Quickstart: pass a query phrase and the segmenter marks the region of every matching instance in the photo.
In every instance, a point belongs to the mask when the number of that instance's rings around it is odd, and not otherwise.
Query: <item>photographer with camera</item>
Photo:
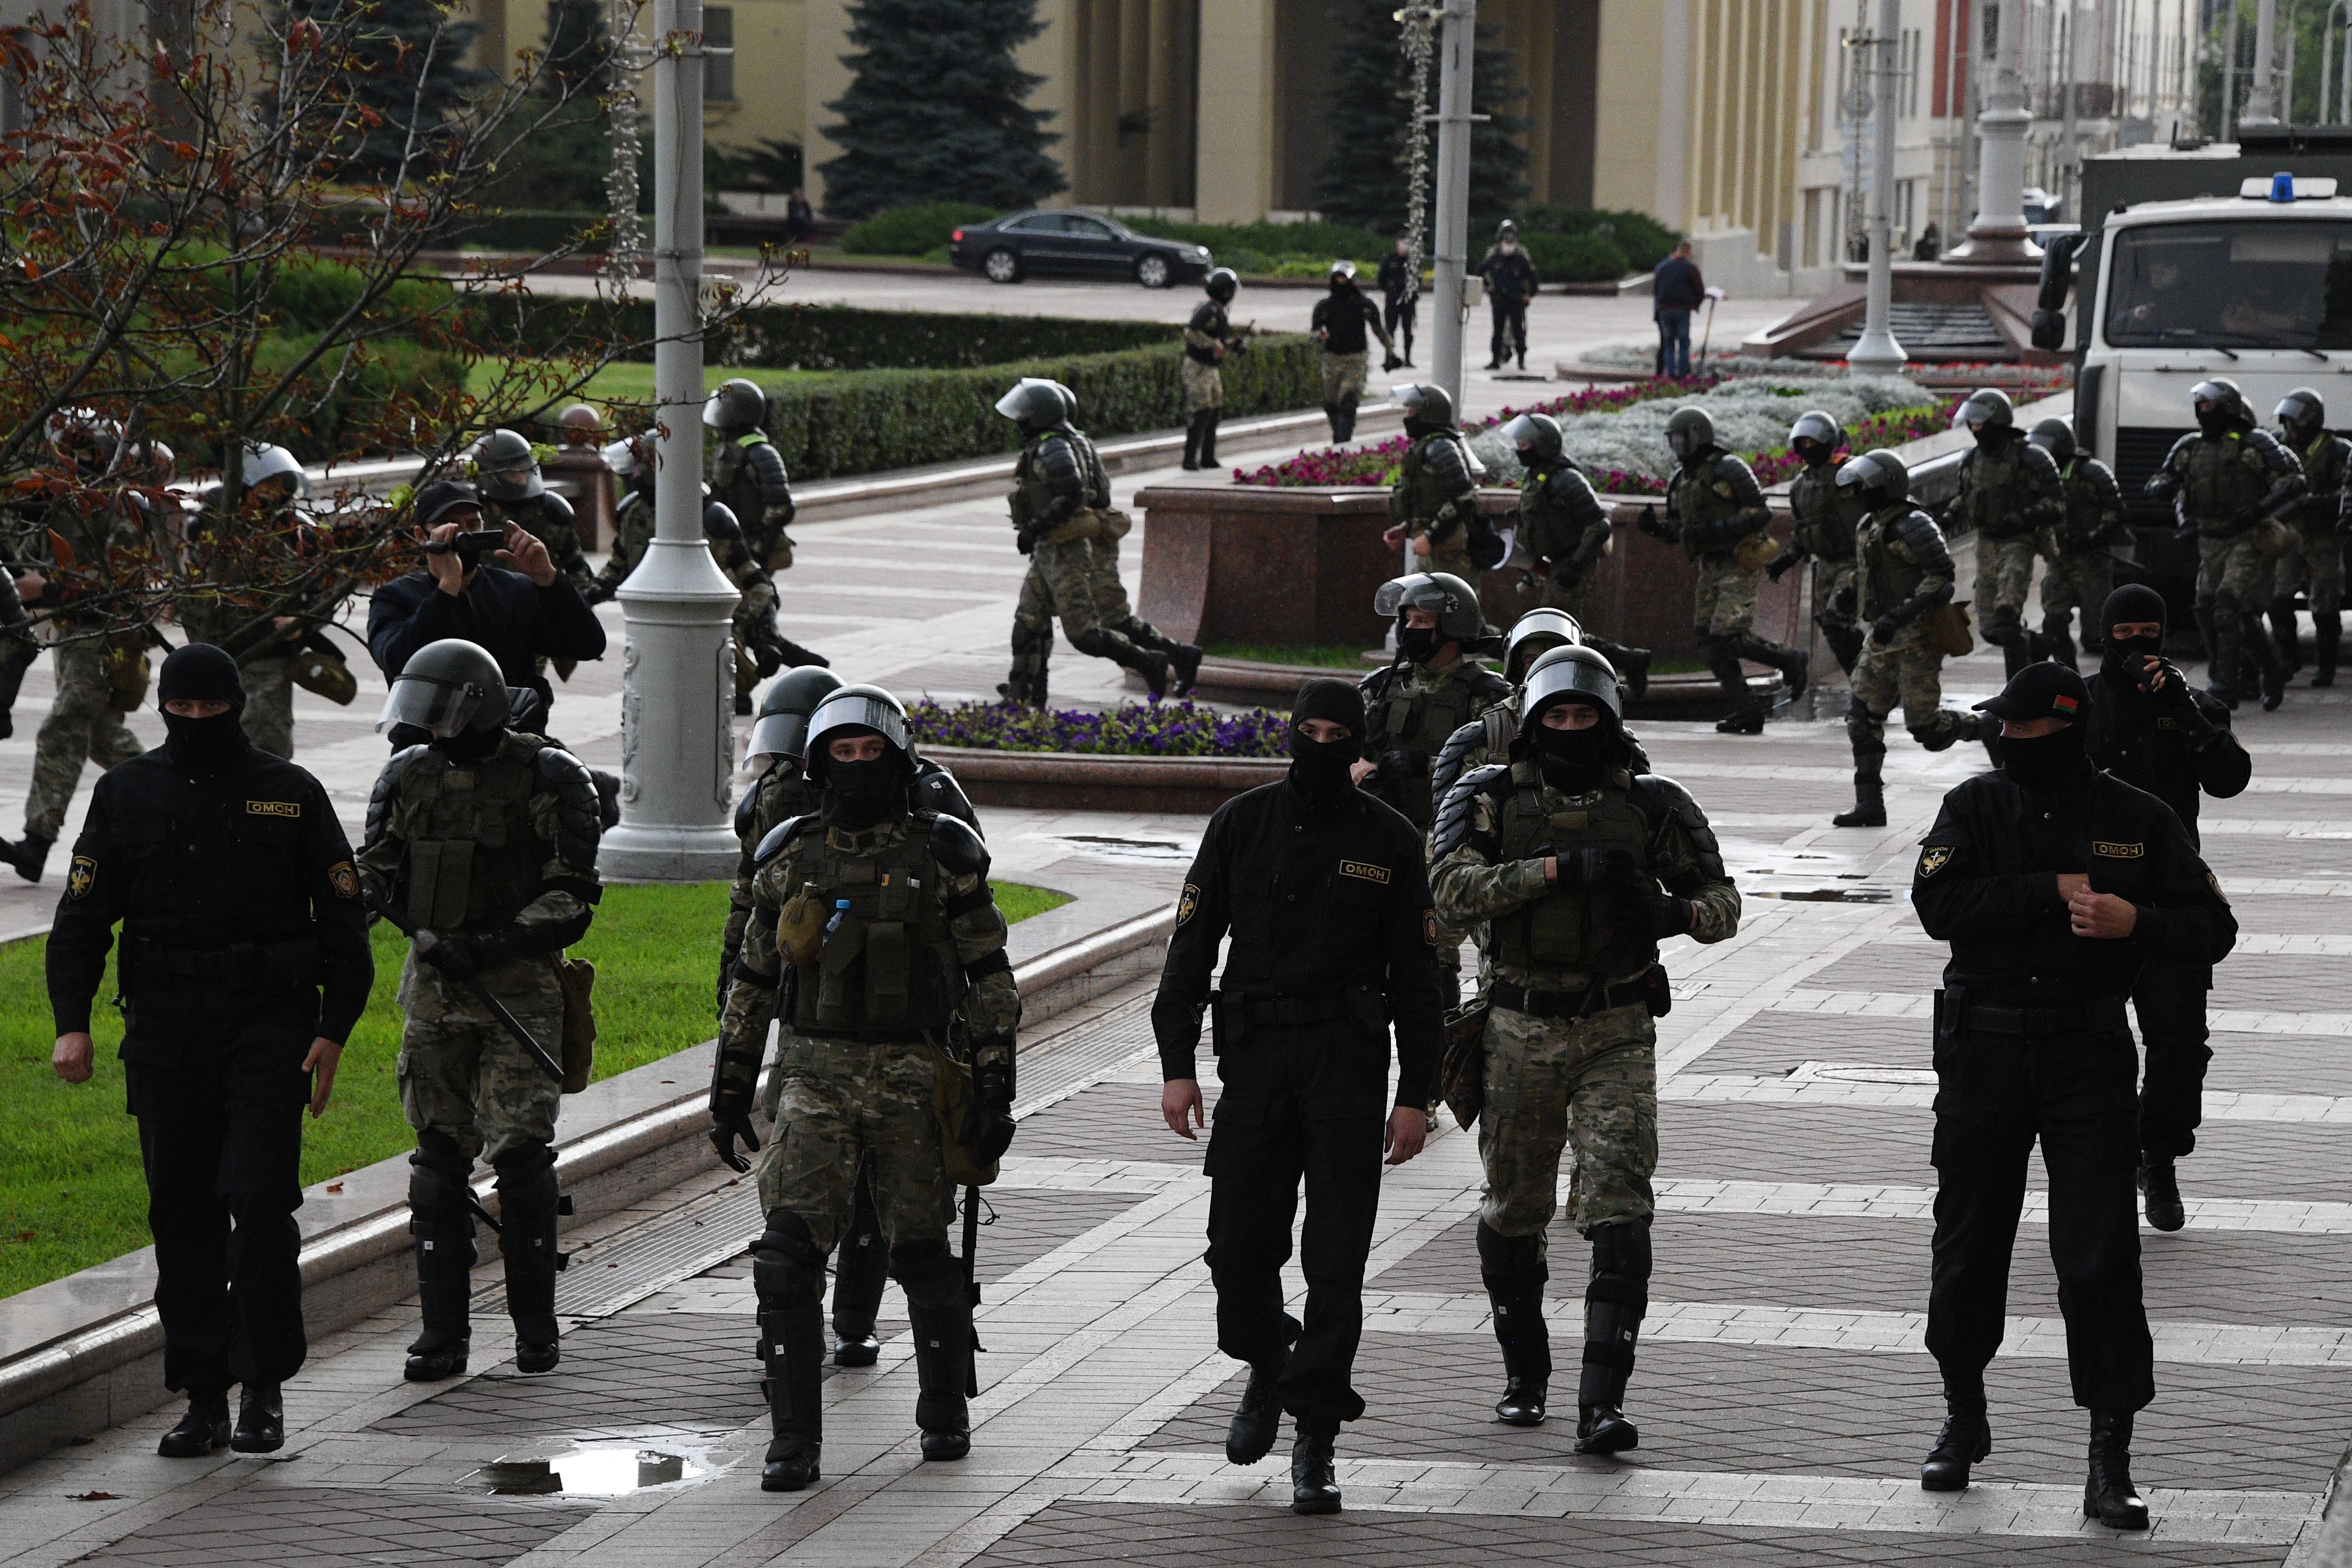
[[[414,497],[414,514],[424,538],[425,565],[376,590],[371,605],[368,628],[369,650],[388,680],[398,677],[411,655],[431,643],[455,637],[478,644],[496,658],[507,685],[534,690],[541,704],[540,725],[551,706],[551,688],[535,665],[538,658],[574,662],[600,658],[607,646],[605,631],[573,584],[560,575],[542,543],[516,523],[485,529],[478,494],[470,484],[445,481],[425,486]]]

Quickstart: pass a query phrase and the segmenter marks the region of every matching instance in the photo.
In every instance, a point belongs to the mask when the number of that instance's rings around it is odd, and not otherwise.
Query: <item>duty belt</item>
[[[157,937],[142,936],[127,939],[133,981],[166,979],[173,982],[232,990],[317,984],[320,951],[316,937],[305,936],[268,943],[239,943],[218,948],[198,949],[173,946]]]
[[[1612,987],[1588,988],[1573,990],[1531,991],[1507,981],[1496,980],[1491,989],[1491,1006],[1538,1018],[1570,1018],[1645,1002],[1643,988],[1639,979]]]
[[[1972,1003],[1965,1004],[1962,1029],[1971,1031],[2033,1037],[2081,1033],[2097,1030],[2118,1030],[2127,1027],[2123,998],[2103,997],[2084,1004],[2057,1007],[2013,1007]]]
[[[1351,1017],[1351,1009],[1343,995],[1290,996],[1250,997],[1244,998],[1244,1017],[1248,1024],[1267,1027],[1302,1027]]]

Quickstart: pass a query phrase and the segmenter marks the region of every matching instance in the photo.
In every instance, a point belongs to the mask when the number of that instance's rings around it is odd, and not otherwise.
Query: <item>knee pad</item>
[[[426,1162],[425,1151],[422,1147],[412,1155],[408,1199],[412,1213],[410,1233],[425,1239],[470,1240],[475,1234],[475,1224],[467,1205],[469,1187],[466,1166],[461,1162],[454,1171],[443,1164]]]
[[[1053,638],[1050,623],[1042,627],[1032,626],[1016,619],[1012,631],[1012,650],[1016,656],[1039,653],[1051,649]]]
[[[556,1216],[560,1201],[559,1185],[554,1171],[555,1156],[548,1145],[534,1142],[508,1152],[492,1163],[497,1175],[496,1188],[501,1201],[502,1215],[511,1216],[518,1223],[532,1218],[542,1223]]]
[[[1646,1308],[1646,1288],[1652,1270],[1651,1230],[1647,1222],[1617,1222],[1596,1227],[1591,1233],[1592,1257],[1586,1297],[1588,1301],[1613,1301],[1631,1306],[1637,1316]]]
[[[804,1220],[797,1214],[781,1207],[769,1213],[766,1230],[751,1244],[754,1286],[763,1318],[772,1310],[785,1310],[804,1302],[814,1307],[821,1301],[824,1275],[824,1257]]]
[[[556,1157],[551,1146],[534,1140],[519,1145],[491,1161],[500,1192],[525,1184],[541,1173],[551,1172],[556,1163]]]
[[[1507,1237],[1490,1228],[1482,1218],[1475,1231],[1483,1282],[1492,1296],[1510,1296],[1530,1289],[1539,1289],[1549,1279],[1545,1236],[1540,1232],[1526,1237]]]
[[[964,1301],[963,1266],[942,1239],[931,1239],[893,1244],[889,1257],[889,1273],[898,1281],[911,1304],[921,1309],[946,1310]]]
[[[1844,724],[1851,743],[1856,749],[1884,751],[1884,716],[1874,713],[1857,695],[1850,698]]]
[[[1071,644],[1081,653],[1097,657],[1110,657],[1114,650],[1108,633],[1102,627],[1092,627],[1070,636]]]

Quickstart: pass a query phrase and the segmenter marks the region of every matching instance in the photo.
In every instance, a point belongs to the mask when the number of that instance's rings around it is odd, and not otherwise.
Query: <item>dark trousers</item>
[[[2212,974],[2210,966],[2150,965],[2144,969],[2132,996],[2146,1060],[2138,1111],[2140,1148],[2147,1158],[2164,1160],[2184,1157],[2193,1152],[2201,1118],[2201,1091],[2211,1053],[2206,1009]]]
[[[1399,341],[1401,351],[1409,360],[1416,329],[1417,312],[1417,295],[1404,294],[1387,299],[1383,311],[1383,328]]]
[[[1514,348],[1517,359],[1524,360],[1527,350],[1527,301],[1490,298],[1489,302],[1492,315],[1491,358],[1498,361],[1512,359]]]
[[[299,1209],[301,1117],[310,1087],[299,1065],[314,1035],[316,999],[300,1009],[205,1019],[172,1059],[126,1061],[130,1111],[138,1120],[157,1262],[156,1304],[165,1336],[164,1384],[173,1391],[283,1383],[302,1366],[308,1350],[300,1301]]]
[[[1950,1386],[1977,1384],[2002,1340],[2011,1261],[2025,1192],[2029,1155],[2038,1135],[2050,1183],[2049,1248],[2058,1278],[2074,1397],[2084,1408],[2119,1413],[2137,1411],[2153,1399],[2152,1342],[2143,1305],[2135,1182],[2137,1145],[2134,1094],[2137,1061],[2129,1032],[2118,1030],[2039,1037],[1964,1030],[1936,1040],[1938,1095],[1932,1160],[1938,1173],[1927,1343]]]
[[[1361,1288],[1377,1212],[1387,1093],[1386,1045],[1349,1021],[1337,1021],[1297,1028],[1254,1030],[1237,1049],[1220,1041],[1219,1074],[1223,1086],[1204,1167],[1213,1183],[1207,1259],[1217,1292],[1218,1346],[1235,1360],[1256,1364],[1279,1359],[1285,1344],[1296,1340],[1279,1386],[1284,1407],[1302,1421],[1353,1421],[1365,1408],[1350,1380],[1362,1324]],[[1300,1253],[1307,1290],[1304,1325],[1285,1312],[1281,1269],[1289,1258],[1302,1176],[1307,1206]]]
[[[1690,329],[1692,311],[1663,309],[1656,314],[1660,340],[1654,372],[1659,376],[1687,377],[1691,374]]]

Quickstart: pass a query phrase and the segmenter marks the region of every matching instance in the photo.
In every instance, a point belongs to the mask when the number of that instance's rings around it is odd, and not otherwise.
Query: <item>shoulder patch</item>
[[[1949,845],[1923,846],[1916,874],[1922,879],[1933,876],[1948,863],[1954,852],[1954,847]]]
[[[350,861],[341,861],[331,866],[327,873],[330,884],[338,897],[346,900],[356,900],[360,894],[360,888],[354,867]]]
[[[2142,859],[2146,852],[2145,843],[2100,841],[2094,841],[2092,847],[2093,853],[2099,856],[2119,859]]]
[[[98,869],[97,862],[91,857],[77,853],[72,859],[67,881],[67,892],[69,898],[78,902],[86,898],[94,887]]]
[[[1423,927],[1425,943],[1434,949],[1439,944],[1439,926],[1433,908],[1425,908],[1423,919]]]
[[[1183,885],[1177,906],[1176,924],[1181,926],[1188,923],[1197,911],[1202,891],[1198,885],[1188,883]]]
[[[295,819],[301,815],[300,802],[295,801],[247,800],[247,810],[249,814],[276,818]]]
[[[2217,878],[2210,869],[2206,872],[2206,880],[2211,893],[2226,905],[2230,903],[2225,894],[2221,887]]]
[[[1392,873],[1388,867],[1349,860],[1339,862],[1339,875],[1364,880],[1385,885],[1391,882]]]

